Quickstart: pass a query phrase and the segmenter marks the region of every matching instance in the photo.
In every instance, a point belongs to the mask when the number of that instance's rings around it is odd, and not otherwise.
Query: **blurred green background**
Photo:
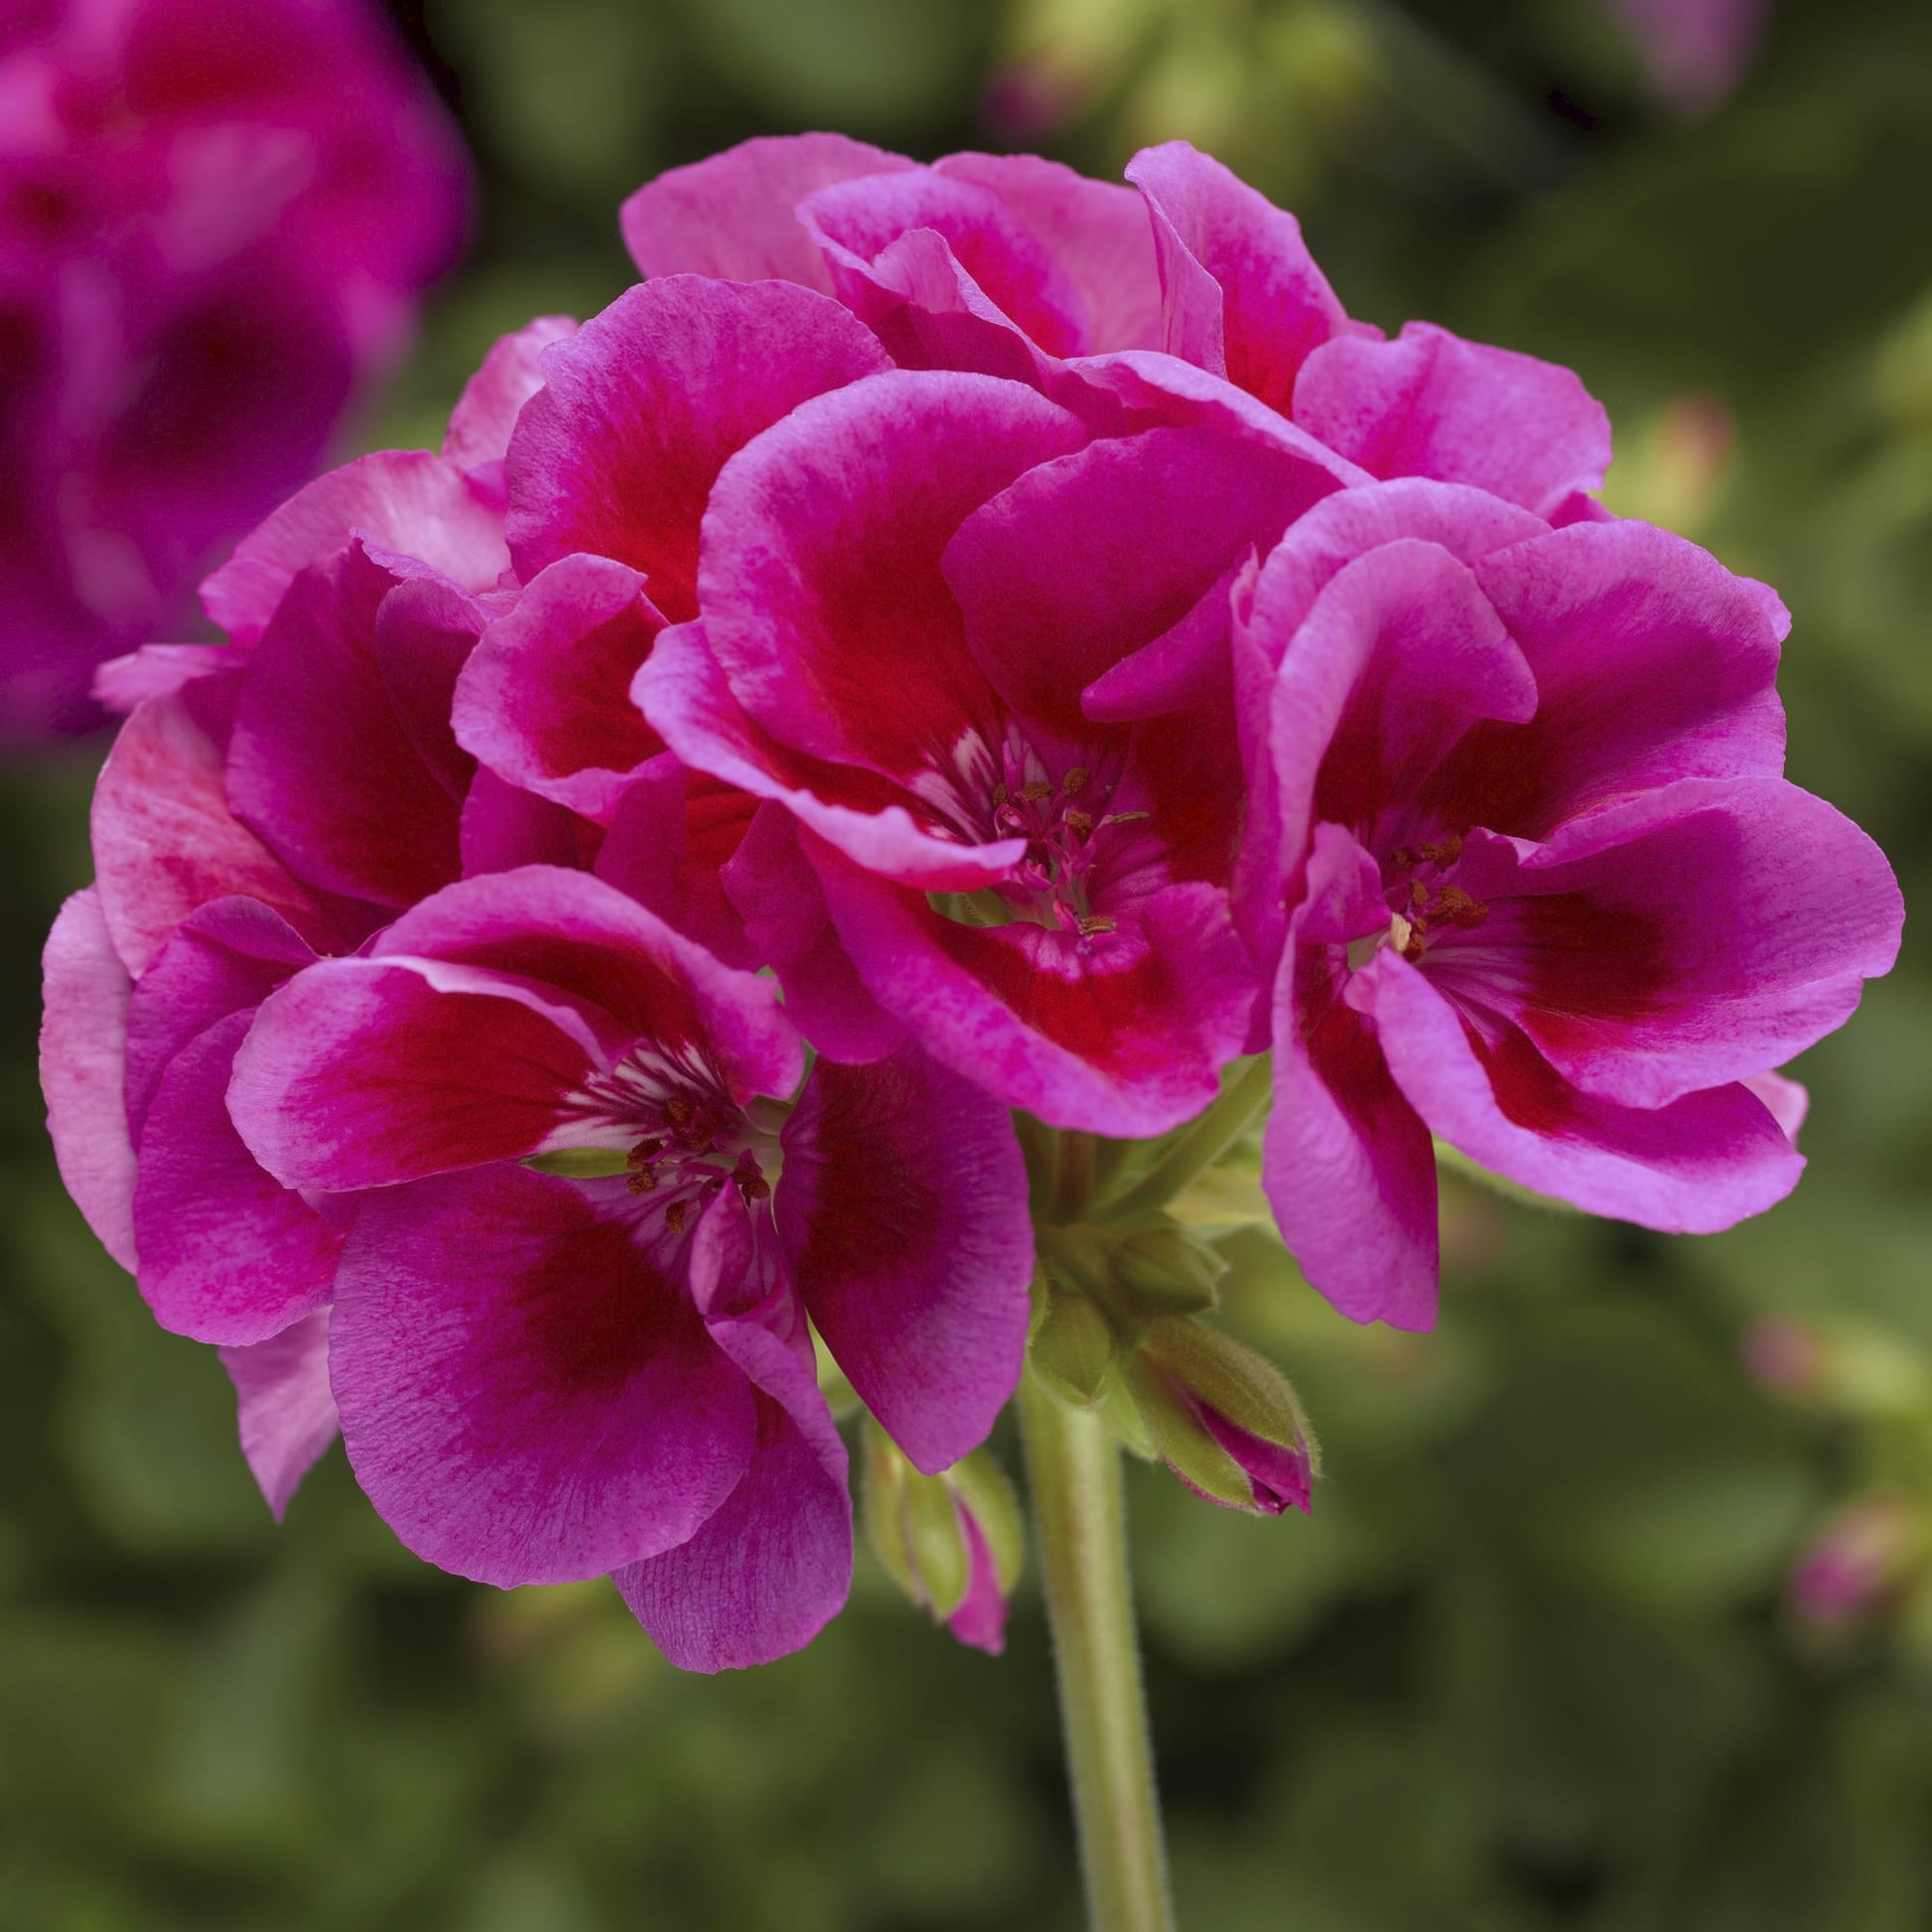
[[[1683,1243],[1448,1190],[1446,1320],[1428,1339],[1349,1329],[1263,1243],[1241,1251],[1228,1314],[1298,1379],[1329,1456],[1312,1520],[1254,1521],[1212,1509],[1138,1467],[1130,1494],[1182,1918],[1192,1932],[1922,1932],[1932,1919],[1932,963],[1920,934],[1850,1030],[1808,1056],[1811,1171],[1793,1201],[1727,1237]],[[1109,177],[1142,141],[1189,135],[1296,210],[1350,309],[1392,327],[1413,314],[1575,364],[1617,422],[1612,506],[1682,528],[1788,598],[1792,773],[1870,827],[1919,900],[1932,821],[1932,24],[1922,0],[1775,0],[1758,59],[1727,102],[1690,118],[1649,90],[1633,44],[1588,0],[433,0],[404,20],[480,151],[487,207],[473,261],[433,308],[420,355],[365,442],[428,443],[487,340],[538,311],[592,312],[626,284],[615,205],[645,176],[757,132],[834,125],[925,156],[959,146],[1035,146]],[[39,941],[61,896],[82,881],[93,750],[0,775],[14,880],[4,940],[0,1345],[0,1925],[7,1932],[574,1932],[716,1927],[728,1932],[1050,1932],[1079,1922],[1040,1609],[1027,1587],[1003,1662],[957,1650],[862,1561],[852,1608],[808,1654],[747,1676],[698,1681],[664,1667],[604,1586],[500,1595],[452,1581],[401,1552],[332,1454],[274,1529],[234,1449],[231,1396],[212,1353],[159,1332],[58,1189],[32,1066]],[[1821,1540],[1847,1589],[1793,1597],[1791,1571]]]

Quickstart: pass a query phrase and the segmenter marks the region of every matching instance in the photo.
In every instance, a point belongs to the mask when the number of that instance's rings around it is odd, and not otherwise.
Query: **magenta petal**
[[[539,317],[517,332],[503,336],[490,347],[477,373],[470,378],[452,412],[442,454],[449,461],[470,472],[503,460],[520,408],[543,386],[542,349],[576,333],[577,323],[566,316]]]
[[[742,284],[680,276],[631,290],[543,357],[545,387],[522,410],[507,456],[509,546],[523,580],[574,551],[606,556],[644,574],[653,605],[675,622],[694,617],[699,528],[714,482],[726,459],[807,399],[888,366],[883,350],[862,324],[830,299],[784,282]]]
[[[1006,1596],[1001,1587],[994,1557],[974,1515],[954,1499],[968,1556],[968,1585],[965,1596],[947,1622],[948,1631],[959,1641],[995,1657],[1004,1653],[1008,1606]]]
[[[984,846],[964,846],[930,831],[907,810],[911,793],[876,776],[800,753],[774,739],[740,705],[707,642],[705,624],[695,622],[661,631],[632,689],[649,722],[684,762],[755,795],[782,802],[798,820],[864,867],[929,891],[969,891],[997,883],[1024,854],[1024,844],[1011,839]]]
[[[180,922],[204,903],[243,895],[271,906],[317,945],[356,941],[367,928],[336,900],[300,882],[230,810],[224,782],[223,747],[203,720],[222,693],[207,678],[176,694],[150,699],[129,719],[114,743],[95,789],[91,825],[101,909],[122,959],[137,973]]]
[[[1599,487],[1611,456],[1608,416],[1571,370],[1507,349],[1469,343],[1428,323],[1409,323],[1395,343],[1343,336],[1311,353],[1293,389],[1294,420],[1378,478],[1421,477],[1473,485],[1548,517],[1574,495]]]
[[[642,579],[626,566],[599,557],[573,555],[548,566],[526,587],[514,607],[486,629],[457,682],[452,723],[458,742],[500,776],[608,825],[631,770],[664,749],[629,698],[632,682],[664,621],[642,592]]]
[[[1691,1091],[1741,1080],[1804,1049],[1845,1023],[1859,1003],[1863,980],[1889,971],[1899,944],[1904,905],[1883,856],[1865,835],[1829,805],[1781,779],[1688,780],[1573,820],[1539,848],[1471,838],[1461,877],[1492,911],[1482,927],[1431,952],[1430,972],[1472,1004],[1493,1004],[1517,1023],[1557,1070],[1586,1092],[1632,1106],[1657,1107]]]
[[[1274,1442],[1251,1433],[1203,1402],[1196,1408],[1202,1426],[1217,1445],[1237,1463],[1250,1482],[1254,1509],[1265,1515],[1278,1515],[1291,1506],[1309,1514],[1311,1502],[1311,1471],[1308,1450],[1292,1445]]]
[[[815,855],[835,926],[868,991],[931,1053],[1006,1102],[1057,1126],[1129,1138],[1161,1134],[1188,1120],[1216,1096],[1219,1069],[1240,1052],[1256,991],[1252,966],[1229,921],[1224,895],[1207,885],[1182,884],[1154,893],[1098,942],[1030,923],[978,929],[949,921],[903,891]]]
[[[92,696],[106,710],[124,719],[149,697],[170,695],[201,676],[241,667],[242,654],[229,644],[178,644],[154,643],[99,664],[93,673]]]
[[[1556,823],[1602,800],[1683,778],[1779,777],[1783,770],[1785,722],[1774,686],[1779,642],[1790,621],[1780,606],[1688,541],[1640,523],[1578,524],[1487,555],[1471,564],[1477,581],[1521,646],[1536,676],[1539,698],[1535,720],[1521,730],[1496,725],[1473,732],[1440,782],[1446,805],[1497,831],[1541,837]]]
[[[239,1011],[214,1024],[174,1057],[154,1093],[143,1130],[133,1211],[140,1258],[138,1285],[162,1326],[202,1341],[240,1345],[262,1341],[318,1308],[329,1295],[343,1238],[342,1230],[265,1173],[244,1146],[227,1112],[225,1097],[235,1054],[254,1017]]]
[[[1291,454],[1203,428],[1154,428],[1138,436],[1103,441],[1028,472],[964,520],[943,554],[945,578],[959,601],[974,657],[1009,705],[1027,722],[1076,740],[1085,722],[1081,690],[1181,621],[1250,549],[1268,550],[1288,523],[1334,487],[1332,476]]]
[[[1804,1164],[1766,1107],[1740,1084],[1691,1092],[1663,1107],[1637,1110],[1584,1094],[1563,1079],[1520,1033],[1506,1029],[1491,1043],[1473,1035],[1424,973],[1385,949],[1349,982],[1349,1002],[1373,1015],[1382,1051],[1399,1086],[1432,1130],[1480,1165],[1534,1189],[1584,1208],[1668,1232],[1705,1233],[1724,1229],[1772,1205],[1791,1190]]]
[[[1165,297],[1164,344],[1168,352],[1227,379],[1287,416],[1299,369],[1311,352],[1349,326],[1339,302],[1306,248],[1296,217],[1275,207],[1220,164],[1179,140],[1137,153],[1125,172],[1146,198],[1153,219]]]
[[[40,1043],[40,1065],[50,1130],[62,1179],[93,1232],[120,1265],[132,1272],[136,1266],[132,1209],[136,1168],[123,1092],[131,978],[112,944],[95,889],[70,896],[56,918],[44,954],[44,1014]]]
[[[1080,353],[1160,348],[1162,336],[1161,282],[1148,213],[1142,199],[1130,189],[1084,178],[1062,164],[1024,154],[958,153],[941,158],[931,171],[938,176],[987,188],[1042,242],[1079,297],[1085,313]]]
[[[315,953],[278,913],[251,898],[218,899],[190,915],[156,954],[136,986],[127,1015],[126,1119],[138,1138],[156,1088],[173,1057],[202,1032],[231,1014],[254,1008],[295,971],[315,960]]]
[[[737,1364],[758,1391],[758,1442],[744,1476],[731,1495],[687,1543],[619,1572],[615,1580],[628,1606],[670,1660],[681,1668],[708,1672],[765,1662],[803,1646],[843,1604],[851,1582],[852,1534],[846,1452],[817,1384],[812,1351],[800,1309],[789,1291],[767,1222],[755,1224],[741,1199],[729,1188],[702,1217],[690,1247],[692,1292],[718,1347]]]
[[[382,452],[360,458],[305,486],[236,547],[233,557],[204,583],[201,596],[210,618],[238,644],[259,638],[297,573],[362,535],[381,548],[411,558],[465,590],[489,589],[508,566],[499,508],[475,489],[458,465],[428,452]]]
[[[240,1447],[275,1519],[280,1520],[298,1484],[339,1434],[338,1416],[329,1381],[329,1310],[319,1309],[268,1339],[245,1346],[221,1348],[220,1359],[236,1389]]]
[[[1741,1082],[1766,1108],[1794,1146],[1809,1110],[1810,1093],[1804,1085],[1774,1070],[1767,1070],[1747,1077]]]
[[[241,686],[227,760],[227,791],[235,812],[301,877],[335,893],[392,906],[406,905],[459,875],[459,800],[418,754],[392,700],[377,646],[377,612],[398,581],[357,544],[322,565],[306,568],[291,585],[256,647]],[[445,640],[432,628],[426,638],[447,672]]]
[[[819,189],[860,176],[913,168],[911,161],[838,134],[812,133],[795,136],[755,138],[701,162],[664,173],[631,196],[622,206],[621,221],[624,242],[642,273],[651,278],[690,273],[743,283],[777,278],[831,294],[831,282],[818,250],[808,239],[793,212],[800,202]]]
[[[764,808],[756,797],[681,763],[673,755],[663,752],[640,766],[622,788],[595,863],[595,873],[699,942],[726,964],[752,972],[768,962],[747,935],[744,921],[728,895],[724,875],[743,847],[757,814]]]
[[[1087,352],[1093,332],[1086,304],[1069,274],[1039,237],[993,189],[958,174],[927,169],[870,176],[821,190],[800,209],[806,228],[824,249],[836,293],[869,322],[883,322],[887,312],[874,294],[918,296],[917,282],[892,272],[891,263],[904,255],[893,245],[922,232],[937,236],[971,285],[963,294],[969,307],[976,291],[991,305],[991,316],[1005,317],[1045,354],[1057,356]]]
[[[1352,1319],[1426,1330],[1436,1323],[1439,1258],[1435,1158],[1428,1130],[1394,1083],[1371,1029],[1340,997],[1349,937],[1387,923],[1376,863],[1338,827],[1322,825],[1315,830],[1306,900],[1293,915],[1276,987],[1274,1021],[1274,1102],[1265,1131],[1263,1178],[1284,1239],[1311,1285]]]
[[[383,1191],[365,1203],[342,1260],[332,1329],[332,1380],[352,1466],[376,1509],[412,1551],[458,1574],[504,1587],[593,1577],[684,1543],[737,1486],[753,1450],[758,1422],[744,1373],[714,1344],[684,1291],[584,1188],[509,1165]]]
[[[935,1474],[978,1447],[1016,1386],[1024,1355],[1034,1249],[1024,1161],[1006,1107],[976,1086],[909,1046],[860,1068],[819,1061],[783,1131],[784,1165],[774,1203],[778,1225],[811,1318],[863,1401],[917,1467]]]
[[[458,744],[452,732],[451,717],[457,681],[487,620],[480,602],[439,578],[406,578],[383,598],[377,610],[374,633],[374,655],[382,686],[409,747],[431,776],[460,808],[476,771],[476,759]]]
[[[842,1606],[850,1588],[853,1539],[843,1445],[828,1422],[822,1432],[808,1431],[785,1406],[760,1393],[757,1400],[757,1442],[747,1471],[731,1494],[689,1540],[662,1555],[621,1568],[613,1578],[624,1601],[669,1661],[683,1670],[706,1673],[766,1663],[804,1647]]]
[[[464,800],[460,819],[459,842],[465,878],[534,865],[582,870],[596,856],[602,830],[564,807],[503,780],[485,766],[479,766]]]
[[[1281,835],[1279,864],[1297,865],[1316,818],[1347,826],[1373,848],[1381,849],[1375,832],[1409,805],[1472,725],[1486,719],[1525,721],[1536,711],[1537,693],[1531,670],[1465,567],[1438,545],[1404,539],[1374,550],[1338,571],[1322,592],[1284,656],[1272,700],[1271,737]],[[1255,600],[1258,622],[1269,583],[1265,574]]]
[[[873,377],[806,404],[748,449],[720,477],[706,520],[702,574],[706,640],[738,700],[765,731],[802,751],[905,781],[928,771],[935,743],[948,749],[970,728],[989,744],[1000,742],[991,691],[968,649],[941,559],[962,519],[1032,467],[1076,449],[1088,439],[1077,420],[1021,384],[970,374],[898,371]]]
[[[884,1057],[901,1041],[905,1030],[868,994],[839,942],[816,871],[805,855],[797,825],[778,804],[764,803],[721,880],[755,952],[775,971],[785,992],[786,1013],[817,1051],[841,1062],[864,1062]]]
[[[477,969],[479,988],[552,1015],[582,1037],[625,1044],[640,1036],[662,1045],[698,1043],[739,1105],[757,1095],[789,1095],[803,1076],[803,1050],[769,981],[723,965],[700,945],[600,878],[554,868],[531,867],[461,882],[404,914],[376,941],[372,956],[414,966],[441,985],[469,988],[459,968]]]
[[[427,961],[392,961],[329,960],[305,970],[264,1003],[236,1059],[228,1106],[242,1138],[262,1166],[289,1186],[340,1190],[375,1186],[535,1153],[568,1116],[568,1099],[600,1065],[600,1053],[575,1014],[504,976]]]

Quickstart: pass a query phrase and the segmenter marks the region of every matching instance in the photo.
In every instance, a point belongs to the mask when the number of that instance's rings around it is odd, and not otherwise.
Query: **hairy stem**
[[[1124,1501],[1116,1441],[1099,1415],[1065,1405],[1029,1374],[1021,1382],[1020,1405],[1043,1583],[1054,1646],[1062,1725],[1092,1932],[1174,1932],[1128,1573]]]

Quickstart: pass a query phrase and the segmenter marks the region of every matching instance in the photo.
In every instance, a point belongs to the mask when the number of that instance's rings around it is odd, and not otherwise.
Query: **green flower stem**
[[[1021,1381],[1020,1406],[1041,1569],[1054,1645],[1060,1706],[1090,1925],[1094,1932],[1174,1932],[1127,1565],[1125,1513],[1117,1443],[1098,1414],[1072,1408],[1045,1390],[1030,1373]]]
[[[1163,1207],[1225,1154],[1268,1101],[1272,1079],[1271,1059],[1266,1053],[1254,1059],[1212,1105],[1181,1132],[1141,1179],[1124,1193],[1100,1206],[1090,1218],[1111,1222]]]

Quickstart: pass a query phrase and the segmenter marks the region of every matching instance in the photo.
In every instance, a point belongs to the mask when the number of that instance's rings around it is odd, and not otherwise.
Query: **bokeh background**
[[[1130,1496],[1182,1921],[1198,1932],[1921,1932],[1932,1920],[1932,969],[1922,930],[1849,1031],[1808,1055],[1810,1173],[1793,1201],[1726,1237],[1681,1243],[1449,1187],[1446,1319],[1431,1338],[1350,1329],[1260,1241],[1239,1251],[1227,1317],[1290,1370],[1323,1434],[1329,1468],[1311,1521],[1236,1518],[1137,1467]],[[1774,0],[1738,77],[1651,54],[1596,0],[435,0],[398,14],[480,155],[483,228],[364,446],[428,443],[487,341],[538,311],[593,312],[628,282],[615,207],[644,177],[754,133],[833,126],[925,156],[960,146],[1034,146],[1112,178],[1136,145],[1185,134],[1295,209],[1350,310],[1392,327],[1414,315],[1575,364],[1617,422],[1611,506],[1683,529],[1786,595],[1793,775],[1870,827],[1922,902],[1932,799],[1932,20],[1921,0]],[[13,761],[0,778],[9,873],[0,967],[0,1925],[8,1932],[1063,1932],[1079,1922],[1043,1628],[1028,1587],[1002,1662],[954,1648],[863,1559],[851,1610],[805,1655],[746,1676],[690,1680],[664,1666],[604,1586],[495,1594],[416,1564],[371,1516],[335,1451],[274,1528],[234,1449],[232,1400],[212,1352],[160,1332],[58,1189],[33,1071],[39,943],[61,896],[82,882],[94,746]],[[1680,24],[1712,0],[1626,6]]]

